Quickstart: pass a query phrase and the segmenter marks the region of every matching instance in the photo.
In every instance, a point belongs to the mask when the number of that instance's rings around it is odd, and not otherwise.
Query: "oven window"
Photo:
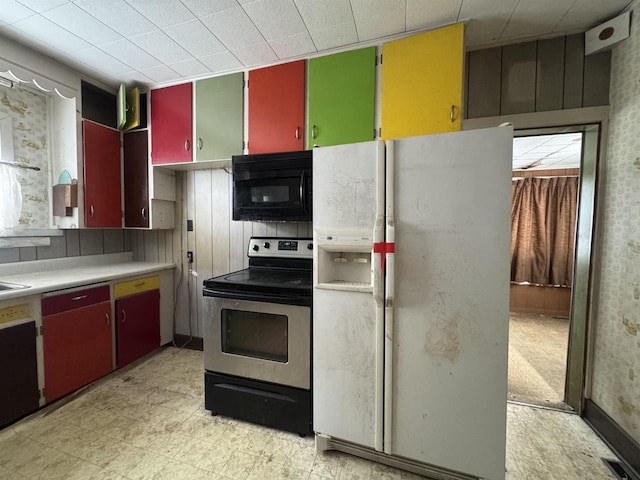
[[[288,318],[284,315],[280,315],[228,309],[222,309],[221,313],[222,343],[222,352],[250,357],[275,361],[284,363],[288,362]]]

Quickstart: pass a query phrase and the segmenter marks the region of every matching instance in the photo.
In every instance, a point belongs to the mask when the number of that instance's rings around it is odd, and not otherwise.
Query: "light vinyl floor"
[[[125,479],[200,479],[221,480],[288,479],[401,480],[422,478],[415,475],[337,452],[316,454],[313,438],[307,438],[222,417],[213,417],[203,407],[203,352],[170,348],[163,349],[133,365],[115,372],[73,396],[37,412],[0,432],[0,480],[40,479],[118,480]],[[616,458],[579,417],[570,414],[509,404],[508,408],[507,455],[507,479],[564,480],[614,479],[599,457]]]

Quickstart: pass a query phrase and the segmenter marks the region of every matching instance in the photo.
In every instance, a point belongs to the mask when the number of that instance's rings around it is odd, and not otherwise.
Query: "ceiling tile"
[[[294,0],[300,14],[308,30],[321,30],[333,25],[344,25],[350,21],[354,22],[351,6],[349,0],[326,0],[322,1],[314,0]]]
[[[163,32],[159,30],[130,38],[131,42],[135,44],[150,55],[164,63],[173,63],[190,59],[191,55],[187,52],[168,36]]]
[[[215,36],[198,20],[191,21],[165,28],[164,31],[168,35],[182,47],[192,55],[198,57],[219,53],[226,49]]]
[[[11,24],[32,16],[36,14],[36,12],[14,0],[2,0],[2,7],[0,10],[0,21],[7,24]]]
[[[582,0],[579,2],[575,2],[564,16],[557,24],[554,31],[561,32],[572,31],[578,29],[586,30],[617,16],[630,3],[629,0],[607,0],[606,2],[601,0]]]
[[[520,0],[464,0],[459,15],[459,21],[469,21],[465,26],[465,47],[478,47],[492,44],[497,42],[500,38],[507,24],[509,18],[518,4]]]
[[[269,40],[292,36],[302,32],[306,32],[306,28],[294,3],[293,0],[257,0],[242,6],[244,10],[263,35],[265,39]]]
[[[72,0],[19,0],[21,4],[35,11],[40,13],[70,2]],[[6,0],[2,0],[3,8]]]
[[[160,65],[161,62],[144,51],[128,40],[123,39],[118,41],[105,44],[100,46],[101,49],[125,63],[133,66],[137,69],[144,69],[154,67]]]
[[[121,74],[129,71],[134,67],[124,63],[96,47],[92,47],[87,49],[76,52],[72,58],[77,61],[85,64],[96,70],[106,72],[116,77]]]
[[[137,84],[150,86],[155,83],[148,77],[140,72],[136,70],[131,70],[133,71],[126,72],[120,75],[118,80],[127,84],[128,85],[133,85]]]
[[[370,0],[352,0],[351,3],[355,20],[358,37],[360,41],[365,41],[405,32],[405,3],[394,0],[378,0],[373,9]]]
[[[152,81],[160,83],[164,82],[168,82],[179,79],[180,75],[175,71],[166,65],[159,65],[159,66],[143,69],[140,70],[142,74],[150,78]]]
[[[355,25],[353,22],[347,22],[343,24],[331,25],[321,29],[310,31],[311,37],[318,51],[324,50],[346,45],[355,44],[358,40]]]
[[[144,16],[157,26],[161,28],[185,22],[195,18],[194,14],[180,2],[176,0],[127,0],[128,3]]]
[[[543,34],[552,32],[558,22],[567,12],[575,0],[537,0],[534,2],[520,2],[513,12],[505,29],[502,34],[501,39],[507,40],[511,38],[515,38],[535,35],[536,33]]]
[[[276,39],[269,42],[270,46],[278,57],[278,58],[282,59],[304,55],[316,52],[315,47],[311,38],[307,32],[303,32],[293,36]]]
[[[94,17],[72,3],[66,4],[45,12],[42,15],[72,33],[94,45],[111,42],[121,38],[120,34],[105,25]]]
[[[262,65],[276,61],[278,58],[268,44],[263,42],[263,43],[233,50],[232,52],[236,58],[238,58],[243,65],[248,67],[251,66]]]
[[[211,31],[215,32],[217,37],[228,49],[233,50],[259,44],[265,42],[263,37],[241,7],[237,7],[229,9],[200,19]]]
[[[125,37],[143,34],[155,30],[156,26],[143,16],[127,3],[123,0],[76,0],[75,3],[82,9]]]
[[[170,64],[168,66],[182,76],[187,78],[191,77],[202,76],[211,73],[210,69],[203,64],[199,61],[195,59],[192,59],[184,61]]]
[[[407,0],[406,11],[406,30],[408,31],[435,27],[457,22],[462,0],[432,0],[428,2],[421,0]]]
[[[14,23],[10,28],[14,27],[24,34],[28,35],[33,39],[42,43],[45,47],[59,50],[68,53],[72,53],[84,49],[89,48],[91,45],[80,38],[64,29],[47,19],[39,15],[36,15]]]
[[[210,69],[214,73],[240,68],[242,65],[238,59],[229,52],[225,52],[221,53],[198,58],[198,60]]]
[[[181,0],[184,5],[198,18],[211,15],[222,11],[237,7],[238,5],[236,0]]]

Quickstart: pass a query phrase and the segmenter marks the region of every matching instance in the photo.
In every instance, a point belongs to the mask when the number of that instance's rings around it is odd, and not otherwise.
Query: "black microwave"
[[[233,220],[312,222],[312,150],[291,152],[242,155],[232,156],[233,198]]]

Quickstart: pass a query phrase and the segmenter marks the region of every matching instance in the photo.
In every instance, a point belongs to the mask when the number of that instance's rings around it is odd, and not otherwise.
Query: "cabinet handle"
[[[455,120],[455,105],[451,105],[450,116],[451,123],[453,123]]]
[[[316,139],[316,125],[313,125],[312,128],[312,139]]]
[[[76,301],[84,299],[88,297],[88,295],[79,295],[81,296],[74,297],[73,296],[72,301]]]
[[[146,218],[146,209],[144,206],[141,210],[141,214],[143,218]]]
[[[94,216],[94,206],[92,205],[90,205],[90,217],[93,218]]]
[[[126,313],[124,309],[122,311],[121,309],[122,315],[122,322],[124,323],[126,320]]]
[[[190,149],[190,142],[187,138],[187,140],[185,140],[184,147],[186,151],[189,151]]]
[[[105,313],[106,325],[110,325],[110,317],[108,313]]]
[[[141,287],[145,285],[145,282],[140,282],[133,285],[136,287]]]
[[[298,126],[295,131],[295,136],[296,140],[299,140],[300,139],[299,134],[300,127]]]
[[[199,150],[202,150],[203,146],[203,142],[202,138],[199,137],[198,140],[197,145]]]

